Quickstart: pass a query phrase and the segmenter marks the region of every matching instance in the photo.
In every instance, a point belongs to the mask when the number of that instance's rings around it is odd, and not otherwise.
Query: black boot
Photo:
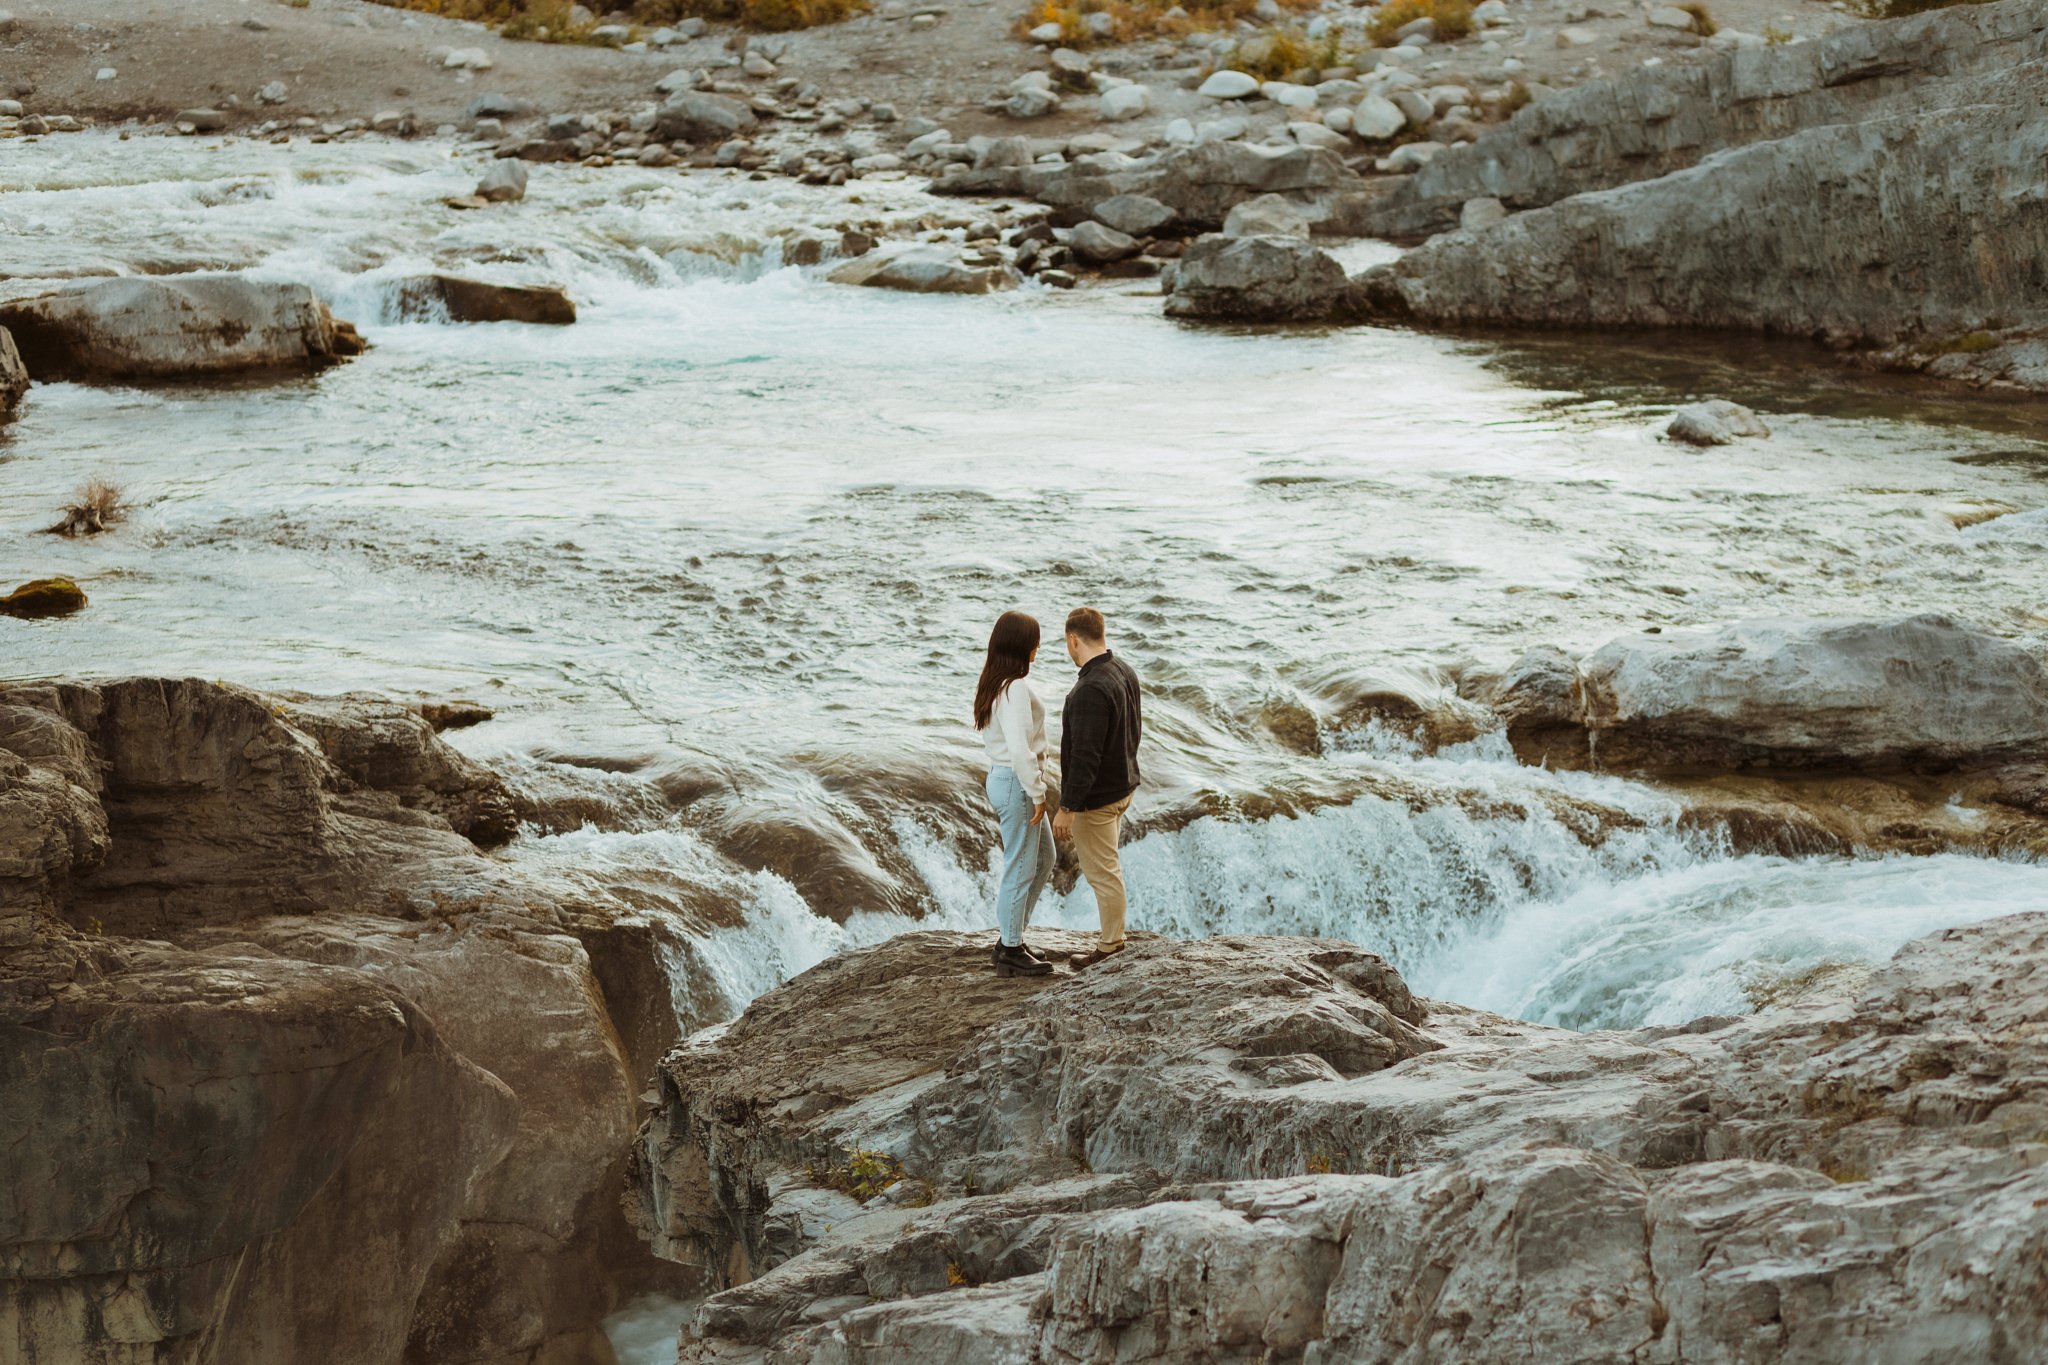
[[[1002,977],[1019,976],[1041,976],[1052,972],[1052,965],[1033,955],[1021,946],[1013,947],[998,945],[992,960],[997,975]]]

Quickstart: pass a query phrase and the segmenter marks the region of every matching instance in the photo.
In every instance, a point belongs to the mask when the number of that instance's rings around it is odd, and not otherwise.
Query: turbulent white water
[[[673,883],[745,916],[703,950],[729,1006],[836,950],[921,923],[988,924],[990,835],[963,705],[989,621],[1012,606],[1054,622],[1081,601],[1103,607],[1148,684],[1147,815],[1260,791],[1347,796],[1388,775],[1497,796],[1522,816],[1362,799],[1268,822],[1210,818],[1146,834],[1128,850],[1135,926],[1174,933],[1282,931],[1340,935],[1388,951],[1422,991],[1573,1026],[1659,1022],[1745,1007],[1801,973],[1876,960],[1919,932],[2048,901],[2048,869],[1976,859],[1739,859],[1676,834],[1667,801],[1640,786],[1528,772],[1488,749],[1429,761],[1387,752],[1307,758],[1276,746],[1257,717],[1276,698],[1331,710],[1372,678],[1667,626],[1759,615],[1954,610],[2005,632],[2038,631],[2048,449],[2035,408],[1962,401],[1860,380],[1804,353],[1746,346],[1464,342],[1375,328],[1267,333],[1170,325],[1143,288],[937,300],[842,288],[777,264],[781,227],[979,216],[899,183],[814,191],[737,177],[541,166],[527,204],[467,214],[444,207],[480,169],[443,145],[283,147],[83,136],[11,147],[0,176],[0,289],[79,270],[233,268],[313,283],[374,342],[370,353],[313,380],[196,389],[41,386],[0,442],[0,579],[71,573],[93,596],[82,617],[0,627],[0,675],[183,671],[268,687],[469,693],[500,708],[500,720],[456,740],[594,819],[589,828],[525,838],[507,855],[579,885]],[[570,329],[392,324],[395,281],[430,267],[567,284],[582,314]],[[1710,394],[1764,410],[1777,436],[1702,453],[1655,440],[1658,414]],[[139,506],[117,535],[70,543],[35,534],[79,481],[104,472]],[[1644,825],[1588,848],[1539,799],[1555,786],[1637,813]],[[1087,926],[1086,887],[1048,899],[1041,920]],[[2018,513],[1958,532],[1950,514],[1991,503]],[[1067,673],[1051,649],[1040,669],[1055,698]]]

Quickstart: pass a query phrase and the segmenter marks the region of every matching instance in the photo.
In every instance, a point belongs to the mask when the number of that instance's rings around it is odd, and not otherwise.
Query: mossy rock
[[[70,578],[56,577],[30,581],[0,599],[0,614],[23,618],[44,618],[74,613],[87,605],[88,597]]]

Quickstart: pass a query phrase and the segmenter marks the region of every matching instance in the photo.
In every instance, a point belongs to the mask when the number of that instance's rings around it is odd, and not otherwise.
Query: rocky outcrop
[[[1349,946],[1273,938],[1141,943],[1090,972],[1012,987],[1006,1008],[965,936],[912,935],[808,972],[670,1058],[640,1167],[643,1215],[672,1253],[740,1249],[725,1269],[738,1284],[708,1299],[684,1334],[682,1360],[816,1362],[1305,1360],[1370,1362],[1866,1360],[1906,1342],[1911,1358],[2028,1362],[2048,1346],[2048,1316],[2038,1308],[2048,1231],[2035,1206],[2048,1195],[2048,1053],[2037,1033],[2048,964],[2048,917],[2027,914],[1913,943],[1861,990],[1762,1015],[1626,1033],[1570,1033],[1412,999],[1385,964]],[[857,1207],[822,1163],[834,1147],[855,1147],[874,1171],[897,1159],[905,1175]]]
[[[1578,664],[1553,648],[1533,651],[1497,677],[1470,676],[1466,691],[1501,714],[1510,740],[1524,762],[1650,773],[1763,770],[1855,773],[1989,766],[2048,753],[2048,667],[2025,648],[1936,614],[1889,620],[1760,620],[1703,631],[1619,638]]]
[[[826,277],[833,283],[885,288],[920,293],[982,294],[1016,288],[1019,282],[1016,272],[1006,264],[974,265],[963,263],[956,252],[948,247],[914,246],[896,249],[874,251],[834,268]]]
[[[38,295],[0,302],[0,325],[11,331],[30,376],[36,380],[182,380],[257,372],[309,372],[362,352],[363,344],[351,325],[337,319],[307,286],[245,279],[242,275],[195,275],[97,280]]]
[[[1516,210],[1544,207],[1575,195],[1647,180],[1697,165],[1714,154],[1824,126],[1852,124],[1969,103],[1945,89],[1946,83],[2048,59],[2048,17],[2034,0],[2008,0],[1995,4],[1952,7],[1897,21],[1853,25],[1811,42],[1734,49],[1697,63],[1669,64],[1547,95],[1471,143],[1447,148],[1384,196],[1360,207],[1354,226],[1361,235],[1408,239],[1456,228],[1465,202],[1491,197]]]
[[[1329,317],[1345,297],[1347,278],[1341,265],[1301,237],[1269,235],[1239,236],[1211,235],[1192,243],[1176,265],[1164,307],[1168,317],[1254,321],[1311,321]]]
[[[576,308],[563,287],[555,285],[518,286],[501,284],[442,274],[411,277],[399,283],[397,294],[397,313],[402,320],[464,323],[517,322],[550,325],[568,325],[576,322]]]
[[[1141,159],[1106,154],[1052,167],[1033,163],[988,166],[943,177],[931,186],[936,193],[1023,196],[1060,208],[1090,212],[1118,196],[1141,195],[1167,207],[1180,227],[1188,231],[1219,230],[1232,207],[1261,195],[1278,194],[1298,203],[1329,202],[1358,187],[1359,180],[1332,151],[1295,146],[1279,147],[1231,141],[1218,141],[1163,151]]]
[[[1353,220],[1381,234],[1454,225],[1457,205],[1484,193],[1523,210],[1481,232],[1451,231],[1357,278],[1352,301],[1363,314],[1437,324],[1725,328],[1813,338],[1881,364],[2013,389],[2048,386],[2041,346],[2048,341],[2048,226],[2033,206],[2048,189],[2047,23],[2038,4],[2014,0],[1850,29],[1820,42],[1734,52],[1699,67],[1659,68],[1529,107],[1507,128],[1430,163],[1409,194],[1389,194]]]
[[[29,374],[10,333],[4,326],[0,326],[0,423],[10,419],[29,388],[30,380]]]
[[[2041,187],[2048,154],[2048,110],[2038,100],[2043,68],[1969,82],[1966,103],[1795,133],[1778,141],[1732,151],[1661,179],[1584,195],[1516,216],[1481,233],[1450,233],[1359,277],[1359,296],[1367,312],[1439,323],[1510,322],[1546,326],[1694,326],[1757,330],[1817,338],[1842,346],[1885,346],[1911,337],[1965,334],[2004,322],[2048,328],[2048,296],[2039,273],[2048,254],[2048,226],[2013,185]]]
[[[643,1078],[683,1025],[723,1014],[726,1002],[698,978],[683,924],[564,902],[478,850],[510,833],[523,804],[495,775],[448,747],[419,709],[369,697],[267,697],[211,682],[141,679],[0,688],[0,1025],[22,1025],[0,1059],[0,1142],[45,1178],[50,1215],[0,1217],[0,1338],[32,1359],[166,1360],[204,1339],[210,1359],[525,1363],[606,1358],[598,1321],[630,1293],[681,1284],[633,1238],[617,1202]],[[67,1145],[93,1136],[125,1174],[109,1183],[103,1162],[72,1162]]]

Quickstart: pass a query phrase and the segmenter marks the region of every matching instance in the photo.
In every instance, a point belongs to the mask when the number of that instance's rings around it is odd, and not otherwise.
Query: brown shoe
[[[1072,955],[1069,960],[1070,966],[1076,970],[1088,968],[1122,952],[1125,946],[1121,943],[1112,948],[1103,949],[1099,948],[1091,951]]]
[[[1052,965],[1031,954],[1021,947],[999,946],[993,956],[994,970],[999,977],[1028,976],[1041,976],[1053,972]]]

